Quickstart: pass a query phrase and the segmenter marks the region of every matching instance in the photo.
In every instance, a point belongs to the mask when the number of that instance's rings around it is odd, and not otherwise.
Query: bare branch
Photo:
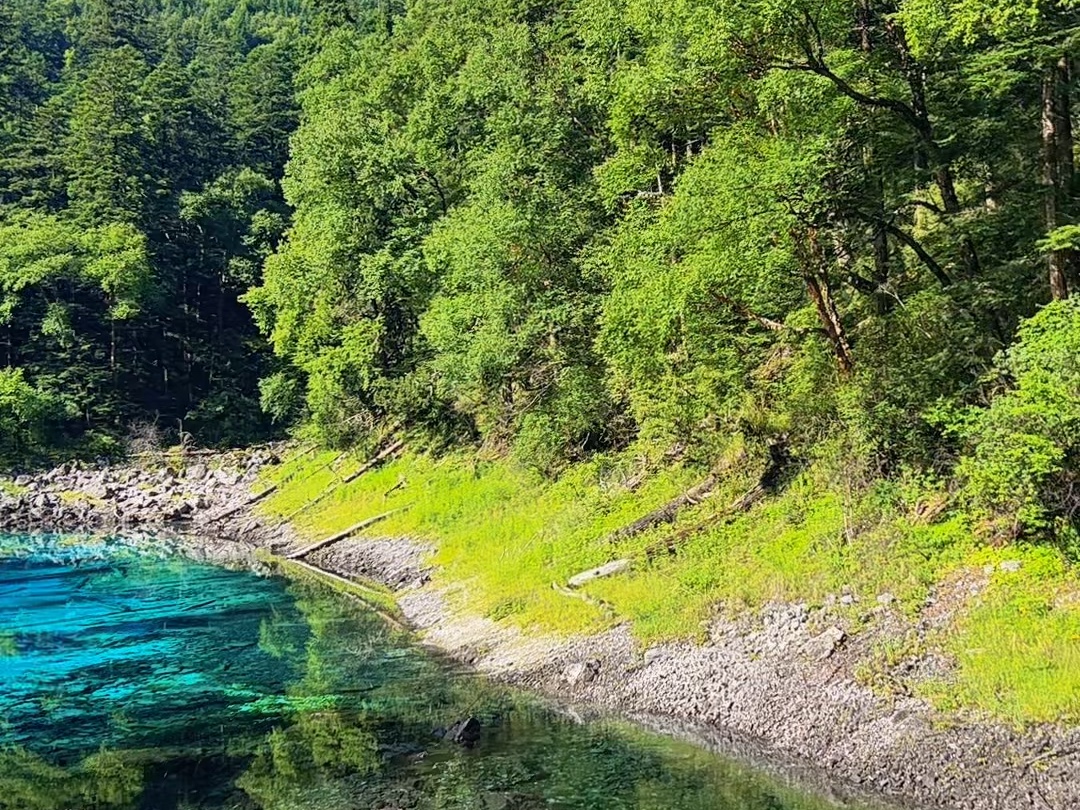
[[[894,224],[861,211],[854,211],[855,215],[867,223],[881,227],[891,236],[912,250],[942,286],[948,286],[952,284],[953,280],[940,264],[926,249],[921,243],[908,233]]]
[[[776,332],[783,332],[787,330],[786,325],[780,322],[759,314],[747,306],[711,289],[708,294],[719,303],[731,308],[743,317],[754,321],[769,331]]]

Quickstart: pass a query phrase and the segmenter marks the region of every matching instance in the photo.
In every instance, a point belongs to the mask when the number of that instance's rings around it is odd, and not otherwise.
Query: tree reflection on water
[[[525,697],[448,669],[361,605],[309,583],[289,584],[177,561],[161,562],[111,549],[88,568],[84,552],[5,557],[0,542],[0,587],[17,596],[21,607],[0,621],[0,711],[0,810],[346,810],[376,808],[467,810],[555,808],[590,810],[824,810],[831,805],[696,748],[646,735],[620,723],[577,724]],[[483,727],[478,745],[468,748],[443,739],[434,731],[473,716]]]

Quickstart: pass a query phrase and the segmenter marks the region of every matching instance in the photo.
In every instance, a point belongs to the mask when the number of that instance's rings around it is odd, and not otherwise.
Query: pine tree
[[[238,149],[244,163],[265,173],[275,173],[275,167],[284,167],[288,157],[289,137],[296,125],[298,116],[292,81],[297,69],[298,47],[295,38],[286,31],[273,42],[255,47],[233,73],[230,89],[231,105],[230,123]]]
[[[85,0],[81,15],[76,21],[72,38],[84,59],[91,59],[97,53],[127,46],[144,53],[152,46],[152,37],[148,19],[149,15],[148,0]]]
[[[148,200],[148,147],[142,122],[148,106],[141,93],[147,73],[145,60],[133,46],[126,45],[114,50],[105,51],[94,57],[86,77],[80,83],[72,115],[65,159],[70,178],[68,188],[73,213],[88,224],[121,221],[137,223],[143,220]]]

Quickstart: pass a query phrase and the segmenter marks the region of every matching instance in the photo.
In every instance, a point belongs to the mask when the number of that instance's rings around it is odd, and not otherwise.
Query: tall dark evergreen
[[[280,237],[286,216],[279,185],[296,116],[293,77],[306,44],[305,16],[298,3],[255,0],[246,3],[101,0],[59,5],[7,0],[0,4],[0,241],[6,364],[55,408],[34,410],[50,417],[52,440],[108,450],[136,423],[152,423],[175,439],[183,431],[207,442],[240,441],[263,436],[270,423],[258,408],[258,379],[266,373],[263,344],[240,297],[254,282],[258,265]]]
[[[68,144],[64,154],[64,168],[69,177],[68,194],[73,215],[90,225],[112,221],[142,222],[147,208],[150,153],[144,122],[147,111],[142,89],[149,69],[144,58],[132,45],[123,46],[94,54],[84,78],[80,80],[69,124]]]
[[[150,51],[154,38],[151,17],[153,6],[151,0],[83,0],[78,15],[69,22],[69,35],[74,45],[84,57],[128,46],[142,52]]]

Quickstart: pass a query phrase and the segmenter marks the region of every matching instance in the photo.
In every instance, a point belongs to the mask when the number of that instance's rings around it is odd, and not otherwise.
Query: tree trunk
[[[901,67],[906,77],[912,97],[912,109],[921,143],[920,150],[926,162],[932,169],[935,184],[941,196],[943,210],[951,217],[961,213],[962,209],[951,164],[938,143],[926,96],[927,75],[925,69],[912,54],[903,27],[891,19],[885,25],[900,58]],[[981,270],[981,261],[974,243],[970,236],[964,236],[961,241],[961,258],[969,276],[977,276]]]
[[[858,19],[858,25],[859,47],[863,52],[868,54],[873,51],[872,29],[874,16],[870,4],[869,0],[860,0],[857,13]]]
[[[807,274],[805,278],[809,294],[814,303],[837,358],[841,373],[846,376],[852,372],[854,367],[849,344],[826,278],[823,273]]]
[[[352,526],[329,537],[294,551],[286,555],[286,559],[293,560],[299,560],[316,551],[345,539],[402,511],[406,507],[401,507],[366,519]]]
[[[117,351],[116,350],[117,344],[116,321],[114,317],[110,317],[110,369],[112,380],[112,385],[114,394],[118,387]]]
[[[892,310],[893,300],[885,291],[889,281],[890,271],[890,248],[888,240],[888,235],[884,227],[879,224],[874,226],[872,239],[874,262],[874,282],[877,290],[876,301],[878,315],[886,315]]]
[[[1068,56],[1064,56],[1046,68],[1043,80],[1042,101],[1043,180],[1045,187],[1044,213],[1047,233],[1051,233],[1064,223],[1069,205],[1074,172],[1073,148],[1074,142],[1071,119],[1071,101],[1070,94],[1071,66]],[[1054,300],[1068,299],[1070,292],[1070,279],[1077,265],[1077,251],[1070,248],[1052,251],[1048,256],[1048,267],[1050,291]]]
[[[854,366],[849,342],[835,302],[832,296],[822,251],[816,229],[810,228],[802,233],[793,232],[792,237],[803,277],[810,297],[815,306],[827,337],[837,358],[842,376],[848,376],[853,370]]]

